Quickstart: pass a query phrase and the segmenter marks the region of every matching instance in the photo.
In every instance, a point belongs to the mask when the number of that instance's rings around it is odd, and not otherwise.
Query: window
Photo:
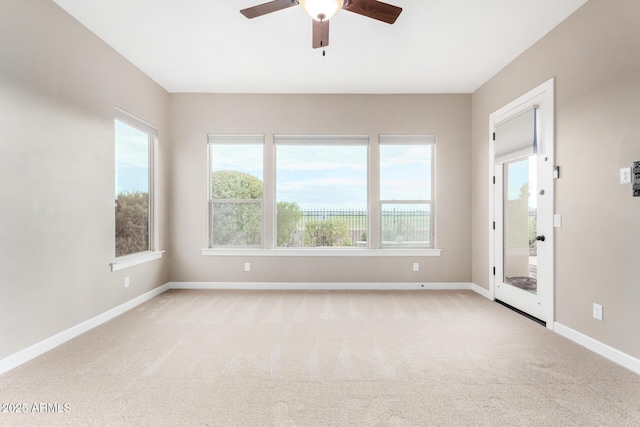
[[[115,202],[115,248],[116,258],[153,250],[153,151],[157,130],[146,123],[121,110],[116,110],[115,127]]]
[[[210,201],[209,205],[210,221],[210,230],[209,243],[210,247],[261,247],[263,240],[262,236],[263,228],[263,158],[264,140],[263,136],[245,135],[209,135],[210,171]]]
[[[331,256],[348,253],[358,256],[402,256],[411,255],[440,256],[440,249],[434,249],[434,206],[433,189],[435,137],[431,135],[382,135],[371,144],[369,135],[276,135],[267,138],[263,135],[231,135],[209,134],[208,138],[209,156],[209,243],[203,255],[238,255],[237,249],[245,249],[243,253],[263,256]]]
[[[273,139],[276,149],[275,171],[276,217],[276,247],[367,247],[367,186],[368,136],[277,136]]]
[[[380,203],[381,247],[386,248],[399,247],[403,248],[414,247],[433,248],[433,156],[434,136],[398,136],[380,135]]]

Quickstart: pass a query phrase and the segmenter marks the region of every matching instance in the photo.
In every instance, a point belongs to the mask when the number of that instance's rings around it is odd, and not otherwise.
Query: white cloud
[[[367,166],[367,154],[366,147],[362,146],[278,146],[276,153],[276,164],[277,170],[298,171],[296,170],[314,171],[344,169],[357,170],[366,170]]]
[[[230,145],[214,144],[211,149],[212,171],[223,170],[231,170],[249,173],[261,179],[262,179],[263,161],[262,153],[263,145]]]
[[[424,165],[425,167],[429,167],[431,163],[431,159],[420,158],[416,157],[412,158],[408,157],[394,157],[384,160],[386,161],[381,161],[381,168],[398,167],[410,165]]]
[[[119,168],[149,168],[149,136],[145,133],[121,122],[115,121],[116,149],[116,166]]]
[[[410,165],[423,165],[426,167],[430,166],[431,162],[431,146],[415,145],[406,146],[404,145],[382,145],[380,149],[381,164],[381,168],[400,167]]]
[[[351,179],[335,177],[334,178],[320,179],[315,179],[300,181],[291,181],[277,184],[277,191],[286,191],[301,190],[320,187],[329,187],[333,188],[348,187],[360,187],[366,189],[367,184],[366,179]]]

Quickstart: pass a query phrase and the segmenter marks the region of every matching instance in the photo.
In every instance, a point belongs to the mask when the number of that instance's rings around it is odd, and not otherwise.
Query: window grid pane
[[[258,247],[262,246],[263,218],[263,137],[251,135],[209,135],[211,182],[209,210],[210,231],[209,242],[210,247]]]
[[[433,136],[381,136],[380,141],[380,244],[382,248],[434,248],[433,227],[434,221],[432,196],[433,192]]]
[[[212,229],[215,231],[212,234],[212,246],[259,246],[262,242],[261,229],[262,231],[262,200],[241,201],[235,200],[213,201],[211,203]]]
[[[319,144],[320,138],[314,135],[305,145],[304,137],[296,137],[296,145],[288,138],[285,144],[276,139],[276,247],[367,247],[367,168],[368,148],[366,144],[353,145],[343,137],[323,136],[321,140],[327,143]]]
[[[432,228],[431,207],[431,203],[389,203],[381,202],[381,221],[382,235],[381,237],[382,247],[400,247],[404,248],[411,247],[432,247],[431,236],[432,238]]]

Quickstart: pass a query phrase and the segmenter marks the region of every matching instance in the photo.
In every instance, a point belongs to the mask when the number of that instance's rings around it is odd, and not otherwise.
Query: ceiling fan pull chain
[[[322,40],[322,35],[321,37],[320,44],[322,48],[322,55],[323,57],[326,56],[325,48],[324,44],[324,40]],[[321,34],[323,34],[323,30],[324,20],[322,19],[320,20],[321,30]]]

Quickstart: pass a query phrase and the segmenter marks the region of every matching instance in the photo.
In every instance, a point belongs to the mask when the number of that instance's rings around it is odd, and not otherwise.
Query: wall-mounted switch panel
[[[632,176],[633,174],[633,196],[636,197],[640,197],[640,161],[635,161],[633,165]]]
[[[250,262],[245,262],[244,265],[244,271],[247,272],[251,271],[251,266]]]
[[[414,262],[413,265],[413,270],[414,272],[418,272],[419,270],[419,264],[418,262]]]

